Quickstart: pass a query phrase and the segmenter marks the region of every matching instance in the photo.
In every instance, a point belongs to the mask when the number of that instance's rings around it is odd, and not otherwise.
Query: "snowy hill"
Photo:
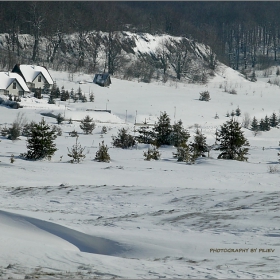
[[[269,77],[263,78],[261,73],[257,73],[258,81],[254,83],[247,80],[239,73],[220,64],[219,71],[205,86],[172,81],[162,82],[141,83],[113,78],[110,87],[103,88],[92,83],[93,76],[82,73],[71,73],[49,70],[58,86],[68,90],[81,88],[87,97],[92,93],[96,96],[94,102],[56,101],[53,105],[48,104],[47,96],[40,100],[29,97],[21,99],[22,109],[16,110],[0,105],[1,127],[10,126],[20,111],[29,120],[39,121],[45,113],[62,114],[74,121],[70,125],[67,120],[61,124],[62,135],[55,140],[58,150],[51,160],[27,161],[20,158],[18,154],[26,152],[26,137],[21,136],[20,140],[12,141],[1,136],[0,151],[0,247],[0,278],[66,278],[200,278],[280,278],[279,268],[280,252],[278,239],[280,235],[279,220],[280,213],[278,158],[279,129],[274,128],[255,137],[249,129],[242,129],[250,142],[248,162],[241,162],[216,159],[220,151],[210,151],[210,158],[199,158],[194,165],[187,165],[176,161],[171,154],[176,150],[171,146],[164,146],[159,149],[162,155],[159,161],[144,161],[143,153],[149,145],[141,144],[132,149],[124,150],[112,147],[112,136],[116,135],[119,128],[128,127],[132,135],[136,123],[146,122],[153,124],[164,110],[168,113],[172,123],[180,119],[193,136],[196,127],[201,127],[209,145],[215,143],[215,130],[228,119],[225,114],[239,107],[242,115],[235,118],[241,123],[246,113],[259,119],[274,112],[279,115],[280,92],[278,85],[268,84],[267,80],[276,78],[275,68]],[[68,134],[74,129],[78,131],[80,144],[85,147],[86,159],[80,164],[69,164],[68,150],[76,141]],[[100,163],[93,161],[100,142],[104,140],[109,148],[111,163]],[[83,135],[79,122],[87,113],[96,121],[96,127],[92,135]],[[212,99],[208,102],[199,101],[199,93],[208,90]],[[57,125],[54,118],[44,116],[49,125]],[[101,137],[101,129],[105,125],[109,132]],[[275,167],[275,173],[269,173],[269,167]],[[16,162],[11,163],[10,158],[13,153]],[[112,113],[96,111],[108,109]],[[233,88],[238,94],[229,94]]]

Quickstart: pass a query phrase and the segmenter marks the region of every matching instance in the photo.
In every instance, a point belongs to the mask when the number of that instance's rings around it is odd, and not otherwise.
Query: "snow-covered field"
[[[121,127],[129,127],[132,134],[136,123],[146,121],[153,124],[164,110],[168,113],[172,121],[180,119],[192,135],[198,124],[207,138],[208,145],[215,143],[215,130],[228,119],[225,114],[240,107],[242,115],[237,118],[241,123],[245,113],[261,118],[274,112],[279,116],[280,90],[278,86],[268,84],[260,72],[257,83],[249,82],[234,70],[221,66],[220,71],[207,85],[198,85],[169,82],[165,84],[158,82],[149,84],[113,79],[109,88],[102,88],[92,83],[93,76],[74,73],[73,82],[69,82],[69,73],[50,71],[58,86],[76,90],[80,86],[86,94],[94,93],[95,103],[57,102],[56,106],[47,104],[47,99],[22,98],[23,109],[15,110],[0,106],[1,126],[9,126],[20,111],[29,120],[41,121],[42,113],[63,114],[67,119],[72,118],[73,123],[64,122],[61,126],[63,134],[55,140],[58,149],[51,161],[28,161],[18,158],[19,154],[26,152],[26,137],[13,142],[1,136],[0,147],[0,278],[127,278],[134,279],[139,278],[280,278],[280,219],[279,172],[269,173],[269,166],[278,167],[279,129],[275,128],[254,137],[250,130],[243,130],[250,143],[249,162],[217,160],[218,151],[211,151],[209,158],[198,159],[195,165],[180,164],[172,157],[175,147],[160,147],[161,161],[144,162],[143,151],[147,150],[147,145],[139,145],[133,149],[125,150],[113,148],[111,144],[112,138]],[[75,142],[75,138],[69,136],[69,132],[75,129],[79,132],[79,142],[86,147],[86,158],[81,164],[69,164],[68,150]],[[100,163],[93,161],[100,142],[104,140],[109,147],[111,163]],[[97,126],[92,135],[84,135],[79,127],[79,121],[87,114],[95,119]],[[207,89],[212,97],[208,103],[199,101],[199,93]],[[55,118],[43,117],[50,125],[56,124]],[[224,88],[237,90],[237,96],[225,92]],[[101,126],[106,126],[110,131],[102,137]],[[109,109],[112,113],[92,111]],[[13,153],[16,162],[11,163],[10,158]],[[276,79],[275,68],[270,79]],[[217,112],[219,119],[214,118]]]

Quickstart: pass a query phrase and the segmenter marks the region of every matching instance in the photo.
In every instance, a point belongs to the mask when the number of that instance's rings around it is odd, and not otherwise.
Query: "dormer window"
[[[38,77],[38,82],[41,82],[41,76]]]
[[[13,89],[16,89],[16,82],[14,82],[13,85]]]

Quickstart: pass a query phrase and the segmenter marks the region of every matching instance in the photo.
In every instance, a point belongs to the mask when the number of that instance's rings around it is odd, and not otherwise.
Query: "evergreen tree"
[[[132,135],[128,134],[128,129],[122,128],[120,130],[119,128],[118,135],[116,136],[112,136],[113,141],[112,144],[115,147],[125,149],[132,147],[136,144],[134,137]]]
[[[37,160],[45,158],[47,158],[49,161],[57,149],[54,140],[57,138],[56,134],[45,121],[43,117],[41,121],[42,122],[40,122],[32,127],[31,126],[30,136],[28,136],[27,143],[27,148],[28,150],[26,154],[22,155],[27,159]]]
[[[70,92],[70,98],[73,99],[74,99],[75,93],[74,94],[74,89],[72,88]]]
[[[55,104],[54,96],[51,94],[53,93],[51,93],[48,100],[48,104]]]
[[[137,131],[139,134],[136,138],[139,143],[149,144],[153,144],[155,140],[154,139],[154,134],[152,130],[151,130],[147,124],[146,119],[145,122],[143,124]]]
[[[87,99],[85,95],[86,94],[82,95],[81,100],[83,103],[87,102]]]
[[[51,94],[50,93],[50,86],[46,80],[44,83],[43,93],[47,95]]]
[[[173,153],[173,157],[178,159],[176,160],[179,162],[193,163],[194,161],[194,159],[189,146],[185,143],[184,143],[179,146],[177,146],[177,152],[175,153]]]
[[[101,145],[99,142],[99,149],[96,153],[95,160],[99,162],[110,162],[110,156],[108,152],[108,147],[104,145],[104,141],[102,141]]]
[[[248,140],[244,137],[243,133],[241,130],[241,125],[236,121],[232,118],[232,119],[223,124],[218,132],[217,133],[219,143],[220,141],[220,145],[219,149],[222,153],[218,156],[218,159],[229,159],[243,161],[247,161],[248,148],[245,147],[250,145],[249,144]]]
[[[239,107],[238,107],[235,112],[236,116],[240,116],[241,115],[241,111]]]
[[[159,152],[157,147],[155,146],[150,147],[152,148],[148,148],[148,151],[143,153],[144,157],[145,160],[149,161],[153,159],[154,160],[159,160],[161,155]]]
[[[55,94],[55,98],[60,98],[61,94],[59,87],[56,87],[54,94]]]
[[[268,131],[270,130],[270,120],[268,116],[266,114],[264,121],[264,127],[265,129],[263,130]]]
[[[79,87],[77,91],[77,95],[79,100],[82,100],[82,96],[83,96],[81,88]]]
[[[64,118],[61,113],[60,113],[56,116],[57,124],[61,124],[64,120]]]
[[[158,147],[162,145],[170,145],[171,143],[171,139],[172,127],[170,123],[170,119],[166,112],[162,113],[158,119],[158,121],[155,125],[153,129],[153,130],[155,137],[155,143]]]
[[[256,119],[254,115],[251,125],[251,130],[254,131],[258,131],[259,129],[259,127],[257,119]]]
[[[89,96],[89,98],[90,102],[94,102],[94,96],[92,92]]]
[[[208,146],[206,143],[206,137],[203,135],[201,130],[197,129],[194,138],[194,142],[190,144],[191,149],[193,153],[193,157],[196,158],[203,156],[205,156],[205,153],[208,152]]]
[[[71,158],[73,158],[69,161],[72,163],[79,163],[86,157],[84,153],[85,147],[82,147],[80,143],[78,143],[78,137],[76,134],[76,143],[73,145],[71,149],[67,148],[68,149],[68,153],[67,155]]]
[[[93,120],[88,114],[81,122],[80,127],[86,135],[87,134],[91,134],[93,130],[94,130],[96,125],[95,124],[93,121]]]
[[[178,147],[187,142],[190,136],[189,132],[185,129],[184,130],[183,124],[181,120],[180,120],[172,126],[171,140],[174,146],[177,147]]]
[[[277,115],[274,113],[273,113],[270,118],[270,126],[272,127],[276,127],[278,124]]]
[[[266,130],[266,126],[264,120],[265,119],[261,119],[259,123],[259,130],[261,131],[265,131]]]
[[[42,99],[42,92],[41,88],[35,88],[34,97],[38,99]]]

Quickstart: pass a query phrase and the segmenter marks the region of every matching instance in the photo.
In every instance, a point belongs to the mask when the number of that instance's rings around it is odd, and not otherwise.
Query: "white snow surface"
[[[113,78],[109,88],[103,88],[92,83],[93,77],[82,73],[74,74],[73,82],[68,80],[69,73],[49,71],[60,87],[64,86],[68,90],[81,88],[85,94],[94,93],[95,102],[79,103],[57,101],[55,105],[49,105],[47,96],[40,100],[27,96],[20,101],[23,108],[17,110],[0,106],[0,125],[9,127],[20,111],[28,121],[40,121],[43,113],[61,114],[74,121],[70,125],[66,119],[60,126],[63,133],[55,140],[58,150],[51,160],[27,161],[18,156],[26,151],[26,138],[21,136],[19,140],[11,141],[1,135],[0,152],[0,278],[101,278],[105,279],[118,278],[138,279],[143,278],[241,278],[245,279],[260,278],[280,278],[280,244],[280,208],[278,159],[279,145],[279,129],[274,128],[255,137],[249,129],[242,129],[250,144],[248,162],[242,162],[216,159],[220,151],[210,151],[210,158],[199,158],[193,166],[179,163],[171,156],[176,149],[170,146],[160,147],[161,159],[157,161],[144,161],[143,153],[149,145],[139,144],[133,149],[124,150],[112,147],[112,136],[116,136],[119,128],[127,127],[133,135],[133,128],[144,121],[153,124],[164,110],[168,113],[172,121],[181,119],[192,136],[198,124],[210,145],[215,143],[215,130],[228,119],[225,115],[239,106],[242,115],[236,119],[241,122],[245,113],[261,118],[274,112],[279,116],[280,87],[266,83],[268,79],[277,79],[274,67],[270,78],[262,78],[262,72],[258,72],[258,81],[254,83],[247,81],[236,71],[221,65],[215,77],[205,85],[199,85],[170,82],[165,83],[157,82],[147,84]],[[78,141],[85,147],[86,159],[79,164],[69,164],[68,150],[76,141],[68,134],[75,129],[79,134]],[[111,163],[100,163],[93,160],[102,140],[108,145]],[[84,135],[79,127],[81,119],[88,114],[96,121],[96,128],[91,135]],[[199,93],[207,89],[212,97],[209,102],[199,101]],[[57,125],[54,118],[44,116],[49,125]],[[224,88],[237,90],[237,96],[225,92]],[[108,127],[108,133],[101,136],[102,125]],[[269,167],[275,167],[276,173],[268,173]],[[13,153],[16,162],[11,163],[10,158]],[[219,119],[213,118],[217,112]],[[97,111],[106,109],[112,112]]]

